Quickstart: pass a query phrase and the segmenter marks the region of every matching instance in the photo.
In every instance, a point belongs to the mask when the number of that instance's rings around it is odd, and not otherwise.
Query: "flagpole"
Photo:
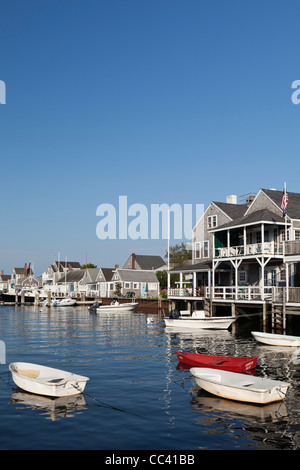
[[[285,218],[285,243],[287,240],[287,213],[286,211]],[[286,181],[284,184],[284,193],[286,199]]]

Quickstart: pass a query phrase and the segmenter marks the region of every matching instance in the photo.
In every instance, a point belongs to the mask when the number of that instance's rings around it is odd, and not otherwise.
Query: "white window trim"
[[[200,259],[201,257],[201,242],[195,242],[195,259]],[[199,256],[197,256],[197,251],[199,252]],[[197,246],[199,246],[199,249],[197,249]]]
[[[217,227],[218,224],[217,215],[211,215],[207,217],[207,228],[213,228]]]
[[[203,258],[209,258],[209,240],[207,240],[203,242]],[[205,244],[207,244],[207,255],[205,255],[206,251],[205,250]]]

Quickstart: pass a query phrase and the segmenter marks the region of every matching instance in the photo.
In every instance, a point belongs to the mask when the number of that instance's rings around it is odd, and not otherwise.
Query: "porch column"
[[[264,253],[264,225],[262,222],[261,227],[261,241],[262,253]]]
[[[208,289],[209,297],[211,297],[211,270],[209,270],[208,273],[208,287],[207,287]]]
[[[264,258],[262,256],[261,272],[262,274],[261,285],[262,292],[261,295],[263,301],[265,297],[264,293],[265,295],[264,286],[265,288],[264,277],[264,273],[265,269]]]
[[[244,255],[246,255],[246,251],[247,237],[246,227],[244,225],[243,234],[243,240],[244,244],[243,242],[244,248]]]
[[[227,257],[231,256],[230,255],[230,249],[229,251],[230,245],[230,231],[228,228],[227,233]]]
[[[183,279],[182,272],[180,272],[180,296],[182,296],[182,281]]]
[[[167,293],[169,297],[170,294],[170,273],[168,270],[167,275]]]
[[[286,302],[290,301],[289,300],[289,265],[286,261]]]
[[[197,288],[196,281],[197,283],[196,276],[196,272],[193,272],[193,296],[196,296],[197,294]]]

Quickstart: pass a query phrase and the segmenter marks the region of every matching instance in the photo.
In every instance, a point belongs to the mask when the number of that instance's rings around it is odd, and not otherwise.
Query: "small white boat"
[[[290,384],[285,382],[239,373],[206,368],[191,368],[190,371],[194,378],[197,385],[208,392],[223,398],[245,402],[260,404],[266,404],[278,401],[283,400]]]
[[[57,300],[55,306],[53,303],[53,306],[60,307],[71,306],[75,306],[77,301],[71,298],[63,298],[65,299]]]
[[[300,337],[294,336],[267,333],[252,331],[251,333],[255,339],[256,341],[269,345],[277,346],[294,347],[299,347],[300,345]]]
[[[114,311],[127,312],[131,312],[135,311],[138,304],[137,302],[119,303],[119,302],[115,300],[109,305],[104,305],[97,308],[97,312],[107,312],[111,311],[116,312]]]
[[[165,326],[170,327],[174,327],[196,329],[228,329],[232,323],[236,321],[236,317],[232,316],[214,317],[206,317],[204,311],[194,312],[189,318],[189,316],[180,316],[177,318],[164,318]]]
[[[59,397],[75,395],[82,393],[89,378],[84,376],[57,369],[36,364],[19,362],[9,364],[9,369],[12,373],[12,377],[16,385],[22,389],[28,392],[40,395],[44,395],[54,397]]]

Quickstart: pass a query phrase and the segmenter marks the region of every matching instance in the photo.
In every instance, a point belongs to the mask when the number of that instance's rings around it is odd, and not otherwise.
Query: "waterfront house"
[[[123,269],[147,270],[159,271],[160,270],[166,270],[167,266],[164,260],[160,256],[152,255],[140,255],[132,253],[124,264]]]
[[[133,296],[143,298],[158,298],[160,290],[159,289],[159,284],[158,280],[154,271],[150,270],[121,269],[117,268],[114,273],[110,284],[113,289],[114,290],[110,290],[109,296],[113,297],[118,290],[122,296]]]
[[[67,271],[71,269],[76,270],[80,270],[81,266],[79,262],[68,261],[62,262],[64,261],[56,261],[51,265],[50,265],[42,275],[42,283],[43,287],[47,290],[51,289],[56,286],[58,281],[63,275]]]
[[[3,271],[1,271],[0,278],[0,292],[2,292],[7,293],[8,291],[11,278],[11,275],[5,275]]]
[[[271,189],[262,189],[255,195],[251,194],[239,201],[236,196],[231,196],[224,202],[212,202],[205,211],[193,229],[193,257],[191,265],[172,271],[180,273],[180,284],[177,290],[169,288],[169,299],[192,298],[196,299],[205,298],[215,303],[220,302],[263,303],[280,299],[286,294],[286,303],[300,304],[299,288],[300,284],[299,270],[300,256],[300,194],[288,192],[289,202],[285,219],[281,208],[282,192]],[[190,279],[192,287],[183,291],[183,283],[186,278]]]
[[[51,289],[53,294],[53,290],[57,294],[64,294],[71,295],[80,294],[82,281],[85,275],[85,269],[70,269],[64,273],[53,287]]]

